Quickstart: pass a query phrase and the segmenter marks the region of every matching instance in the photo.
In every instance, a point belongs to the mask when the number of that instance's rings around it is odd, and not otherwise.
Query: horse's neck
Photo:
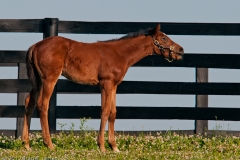
[[[129,67],[133,65],[139,61],[143,58],[151,54],[152,54],[153,50],[152,46],[152,42],[150,38],[151,37],[147,37],[143,36],[145,37],[138,37],[131,39],[124,40],[120,43],[119,44],[119,50],[118,50],[120,55],[125,57],[123,58],[126,60]]]

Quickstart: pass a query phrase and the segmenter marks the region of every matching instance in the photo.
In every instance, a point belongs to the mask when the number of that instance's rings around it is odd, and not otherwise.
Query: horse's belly
[[[63,76],[72,81],[76,83],[87,85],[98,85],[99,83],[99,79],[98,81],[97,77],[93,76],[89,76],[78,74],[74,74],[62,73]]]

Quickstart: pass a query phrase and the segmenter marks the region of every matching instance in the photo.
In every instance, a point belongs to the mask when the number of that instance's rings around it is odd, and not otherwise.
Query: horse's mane
[[[148,30],[139,30],[138,32],[134,32],[128,33],[128,34],[124,36],[119,38],[107,40],[101,41],[98,42],[111,42],[121,40],[133,38],[144,35],[146,36],[149,35]]]

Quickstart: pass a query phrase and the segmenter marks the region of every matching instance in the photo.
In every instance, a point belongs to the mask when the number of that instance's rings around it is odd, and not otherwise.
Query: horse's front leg
[[[54,149],[54,147],[51,140],[49,128],[48,119],[48,113],[50,97],[51,97],[55,84],[55,82],[47,81],[48,80],[43,80],[43,84],[40,88],[40,94],[37,101],[37,107],[39,111],[40,119],[40,121],[42,129],[43,141],[46,146],[50,149]]]
[[[116,106],[116,93],[117,87],[114,87],[112,91],[112,101],[111,105],[109,118],[108,121],[108,143],[110,147],[111,147],[114,152],[119,152],[118,148],[117,147],[115,138],[114,133],[114,124],[116,117],[116,111],[117,113]]]
[[[99,147],[102,152],[105,152],[106,150],[104,144],[104,135],[106,123],[109,118],[111,109],[112,99],[112,93],[113,87],[112,82],[108,81],[104,81],[106,82],[102,82],[101,85],[101,118],[100,128],[97,141]]]

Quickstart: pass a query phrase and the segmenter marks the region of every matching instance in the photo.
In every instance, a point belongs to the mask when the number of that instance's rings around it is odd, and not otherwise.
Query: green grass
[[[30,135],[32,151],[28,151],[23,148],[21,139],[15,139],[10,137],[2,136],[0,138],[0,157],[7,159],[22,159],[27,158],[46,159],[44,158],[53,159],[240,159],[240,141],[239,137],[231,136],[210,136],[192,135],[188,136],[175,134],[170,132],[166,134],[148,135],[133,136],[120,134],[116,135],[118,147],[122,151],[119,153],[113,153],[107,145],[106,146],[108,151],[105,153],[101,153],[98,149],[96,142],[97,132],[86,132],[76,135],[72,132],[68,133],[62,132],[58,134],[52,135],[52,141],[56,146],[55,150],[51,151],[44,146],[41,133],[35,133]]]
[[[1,159],[49,159],[103,159],[138,159],[142,160],[155,159],[219,159],[240,159],[240,138],[235,136],[225,135],[190,135],[189,136],[177,134],[170,131],[164,134],[159,132],[155,135],[150,135],[152,134],[134,136],[116,133],[117,144],[121,152],[117,153],[112,152],[106,142],[107,153],[102,153],[100,152],[96,143],[97,132],[92,131],[90,132],[85,131],[85,129],[82,124],[81,131],[76,134],[72,130],[68,132],[63,131],[58,134],[51,135],[52,140],[55,145],[55,149],[51,151],[44,146],[41,134],[37,132],[30,135],[30,142],[32,150],[28,151],[24,149],[20,138],[16,139],[2,135],[0,138],[0,155]],[[105,138],[107,143],[107,132]]]

